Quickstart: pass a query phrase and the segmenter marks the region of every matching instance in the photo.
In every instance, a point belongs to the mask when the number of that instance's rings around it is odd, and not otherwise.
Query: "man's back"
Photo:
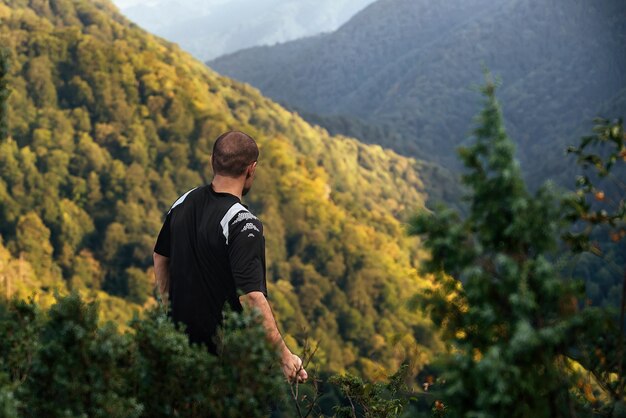
[[[253,138],[241,131],[230,131],[221,135],[215,140],[211,162],[214,175],[211,185],[192,190],[179,198],[172,206],[157,240],[153,256],[156,282],[159,291],[165,302],[169,296],[171,303],[171,315],[175,321],[186,325],[190,341],[205,343],[213,353],[217,351],[213,338],[217,325],[221,322],[224,303],[228,302],[236,309],[241,309],[241,305],[259,312],[268,338],[280,354],[282,370],[286,378],[298,381],[307,380],[307,373],[302,367],[302,360],[291,352],[281,336],[267,298],[265,271],[265,250],[262,224],[239,201],[251,189],[255,176],[259,154],[259,150]]]
[[[233,309],[241,310],[237,292],[261,291],[266,295],[264,244],[262,224],[241,203],[238,197],[228,193],[215,192],[210,184],[191,190],[176,201],[169,212],[156,244],[155,252],[170,258],[170,285],[169,294],[171,314],[174,321],[185,325],[191,342],[206,344],[212,352],[217,351],[213,339],[217,326],[221,323],[222,311],[227,301]]]

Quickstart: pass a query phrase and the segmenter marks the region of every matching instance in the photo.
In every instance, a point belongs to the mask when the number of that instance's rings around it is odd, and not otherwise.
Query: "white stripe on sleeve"
[[[226,244],[230,243],[229,242],[229,223],[238,212],[244,211],[249,212],[243,205],[239,203],[235,203],[226,213],[220,222],[222,228],[223,234],[226,239]]]
[[[190,190],[176,200],[168,212],[168,214],[177,206],[182,203],[185,199],[193,190],[197,189],[197,187]]]

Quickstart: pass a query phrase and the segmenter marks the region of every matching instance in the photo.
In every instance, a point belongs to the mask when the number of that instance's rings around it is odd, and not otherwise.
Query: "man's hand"
[[[307,373],[302,366],[302,360],[288,349],[278,330],[271,308],[265,296],[262,292],[254,291],[240,297],[240,302],[244,307],[258,310],[262,317],[264,327],[267,333],[268,339],[277,347],[281,354],[281,364],[284,375],[291,382],[304,382],[308,377]]]
[[[299,356],[292,354],[289,350],[283,355],[281,360],[283,373],[289,382],[296,382],[301,383],[307,380],[308,376],[306,371],[302,365],[302,361]]]

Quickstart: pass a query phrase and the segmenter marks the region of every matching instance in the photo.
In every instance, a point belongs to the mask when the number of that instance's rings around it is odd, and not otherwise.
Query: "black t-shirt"
[[[169,290],[170,314],[175,322],[184,324],[191,343],[205,343],[211,352],[215,352],[216,348],[213,339],[216,329],[221,322],[224,305],[228,301],[233,309],[241,310],[238,294],[259,291],[267,295],[265,271],[265,245],[262,223],[241,203],[239,198],[231,194],[215,192],[210,184],[189,191],[179,198],[169,211],[156,243],[154,252],[169,258],[170,286]]]

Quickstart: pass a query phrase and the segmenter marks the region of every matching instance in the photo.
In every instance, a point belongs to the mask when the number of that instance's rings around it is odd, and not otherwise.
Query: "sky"
[[[375,0],[113,0],[123,14],[145,29],[177,44],[201,60],[207,60],[245,48],[260,45],[270,45],[334,30]]]

